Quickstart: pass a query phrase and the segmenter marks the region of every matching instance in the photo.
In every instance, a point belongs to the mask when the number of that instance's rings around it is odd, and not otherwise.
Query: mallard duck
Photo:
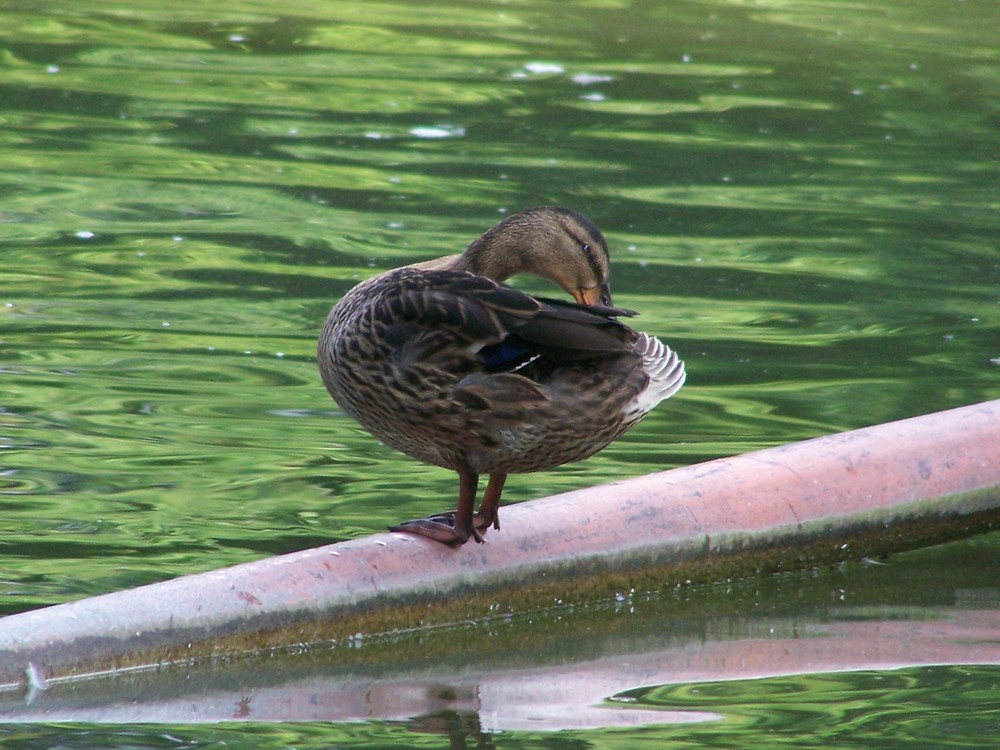
[[[457,511],[404,522],[390,530],[413,533],[452,545],[463,545],[470,537],[481,543],[489,526],[499,530],[499,502],[507,474],[544,470],[589,457],[630,429],[662,400],[677,392],[686,379],[683,361],[658,339],[630,328],[618,319],[636,314],[613,306],[609,285],[609,251],[603,235],[590,219],[567,208],[543,206],[513,214],[476,239],[463,253],[394,269],[362,282],[347,293],[330,312],[318,341],[318,361],[325,387],[345,411],[382,442],[424,462],[456,471],[460,477]],[[573,302],[535,297],[501,283],[517,273],[531,273],[555,282],[574,298]],[[474,513],[479,476],[490,475],[478,513]]]

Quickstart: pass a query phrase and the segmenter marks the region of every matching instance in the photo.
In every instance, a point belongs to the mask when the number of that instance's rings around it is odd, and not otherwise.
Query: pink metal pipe
[[[668,471],[503,508],[503,531],[490,534],[491,543],[452,549],[423,538],[387,533],[11,616],[0,620],[0,685],[24,684],[29,670],[38,681],[303,642],[390,631],[542,606],[554,600],[590,600],[618,592],[667,588],[689,579],[726,579],[754,571],[784,570],[906,549],[984,530],[1000,522],[1000,404],[998,400]]]

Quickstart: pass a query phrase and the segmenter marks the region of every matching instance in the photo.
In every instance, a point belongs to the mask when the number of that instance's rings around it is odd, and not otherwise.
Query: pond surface
[[[540,202],[568,205],[592,217],[610,240],[615,303],[641,311],[635,325],[667,340],[688,362],[688,385],[627,436],[591,460],[547,473],[511,477],[504,499],[511,502],[778,444],[1000,397],[1000,48],[995,41],[1000,9],[993,0],[961,2],[612,2],[260,2],[40,0],[0,4],[0,613],[10,613],[380,531],[389,523],[450,507],[457,489],[454,474],[418,464],[378,444],[338,410],[321,385],[314,361],[315,339],[329,307],[354,283],[382,269],[457,251],[506,214]],[[95,730],[77,727],[8,737],[14,746],[239,746],[241,730]],[[378,724],[260,728],[254,747],[412,746],[430,739]],[[993,700],[992,727],[966,713],[948,717],[955,746],[995,736],[998,669],[986,666],[968,671],[885,676]],[[510,747],[628,747],[663,736],[638,728],[559,735],[496,735]],[[792,677],[754,687],[759,702],[807,687]],[[977,567],[957,553],[933,557],[944,576]],[[634,698],[654,704],[675,693],[636,684]],[[893,701],[916,717],[933,691]],[[994,561],[1000,540],[993,534],[969,548]],[[831,736],[807,721],[800,746],[814,746]],[[726,740],[745,748],[760,729],[750,722]],[[516,281],[526,289],[555,293],[540,282]],[[823,690],[849,689],[828,674]],[[922,747],[917,738],[901,735],[895,745]]]

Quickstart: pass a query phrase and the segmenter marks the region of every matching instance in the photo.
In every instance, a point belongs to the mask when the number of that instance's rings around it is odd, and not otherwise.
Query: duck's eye
[[[587,254],[591,253],[591,246],[587,243],[583,243],[582,248],[583,252]]]

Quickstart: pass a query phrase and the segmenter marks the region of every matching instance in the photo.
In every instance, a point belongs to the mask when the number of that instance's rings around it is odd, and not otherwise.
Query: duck
[[[687,377],[682,359],[657,337],[636,331],[621,321],[637,313],[613,306],[609,281],[609,249],[603,234],[587,216],[562,206],[539,206],[512,214],[478,237],[461,253],[389,270],[357,284],[332,308],[319,335],[317,357],[323,384],[340,407],[378,440],[418,460],[459,474],[457,509],[388,527],[457,547],[472,539],[482,544],[488,529],[498,530],[501,495],[508,475],[547,470],[592,456],[640,422],[658,403],[678,392]],[[509,277],[527,273],[552,281],[574,300],[537,297],[503,284]],[[489,477],[478,511],[474,510],[482,475]]]

